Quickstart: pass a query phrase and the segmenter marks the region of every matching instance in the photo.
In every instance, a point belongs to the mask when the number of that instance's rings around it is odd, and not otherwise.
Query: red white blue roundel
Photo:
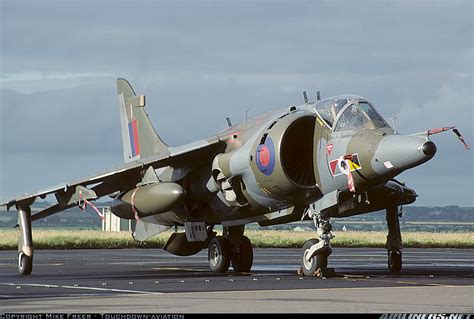
[[[256,160],[257,166],[262,173],[268,176],[272,174],[275,166],[275,151],[273,142],[271,138],[267,137],[264,143],[258,146],[256,153]]]

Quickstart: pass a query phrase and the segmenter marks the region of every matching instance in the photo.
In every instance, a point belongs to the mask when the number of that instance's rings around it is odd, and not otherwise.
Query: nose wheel
[[[302,258],[301,262],[303,275],[308,277],[315,276],[318,269],[327,269],[328,257],[331,254],[329,245],[326,250],[322,251],[317,255],[311,258],[311,247],[315,246],[319,243],[319,239],[310,239],[305,242],[302,249]]]
[[[312,217],[320,239],[310,239],[305,242],[302,249],[301,258],[301,267],[299,272],[299,275],[311,277],[318,276],[324,276],[328,271],[327,264],[328,266],[328,258],[332,252],[330,241],[334,236],[331,231],[332,227],[327,216],[325,219],[321,214],[310,211],[308,216]]]

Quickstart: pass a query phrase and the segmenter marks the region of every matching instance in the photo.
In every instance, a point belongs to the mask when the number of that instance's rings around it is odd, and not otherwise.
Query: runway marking
[[[466,287],[464,286],[458,286],[446,284],[432,283],[411,282],[407,281],[396,281],[397,283],[404,284],[411,284],[421,286],[433,286],[450,287]],[[378,281],[385,282],[391,282],[389,281],[380,280]]]
[[[189,294],[197,294],[202,293],[218,294],[225,293],[223,294],[236,293],[250,293],[255,292],[262,293],[269,292],[267,293],[282,292],[308,292],[315,291],[313,292],[330,291],[346,291],[369,290],[398,289],[418,289],[430,287],[433,288],[470,288],[474,289],[474,285],[454,286],[446,285],[442,285],[440,284],[436,286],[425,285],[421,286],[405,286],[383,287],[350,287],[328,288],[316,288],[286,289],[260,290],[256,289],[248,290],[217,291],[211,291],[189,292],[173,292],[165,293],[165,295],[180,294],[180,295]]]
[[[128,290],[108,288],[89,287],[81,286],[56,285],[50,284],[39,284],[29,283],[25,284],[21,283],[0,283],[0,285],[9,286],[29,286],[34,287],[53,288],[76,289],[89,290],[100,291],[117,292],[128,293],[139,294],[143,294],[160,295],[164,293],[158,292],[141,291],[133,290]]]
[[[188,268],[180,268],[168,267],[164,267],[162,268],[152,268],[153,270],[176,271],[182,271],[200,273],[210,273],[210,270],[206,269],[205,270]]]

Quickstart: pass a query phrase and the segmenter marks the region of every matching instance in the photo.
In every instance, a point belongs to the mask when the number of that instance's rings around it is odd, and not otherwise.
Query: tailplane
[[[117,81],[117,87],[119,102],[119,108],[121,125],[123,149],[124,161],[125,163],[144,158],[160,153],[168,151],[168,147],[158,135],[152,125],[144,109],[145,103],[145,95],[137,96],[129,82],[125,79],[119,78]]]

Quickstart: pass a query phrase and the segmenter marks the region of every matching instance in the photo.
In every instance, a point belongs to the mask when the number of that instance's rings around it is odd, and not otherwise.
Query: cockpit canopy
[[[388,127],[388,125],[380,115],[376,111],[374,107],[366,100],[360,96],[352,95],[342,95],[322,100],[317,102],[314,107],[316,111],[331,129],[335,131],[349,131],[365,129],[375,129],[383,127]]]

